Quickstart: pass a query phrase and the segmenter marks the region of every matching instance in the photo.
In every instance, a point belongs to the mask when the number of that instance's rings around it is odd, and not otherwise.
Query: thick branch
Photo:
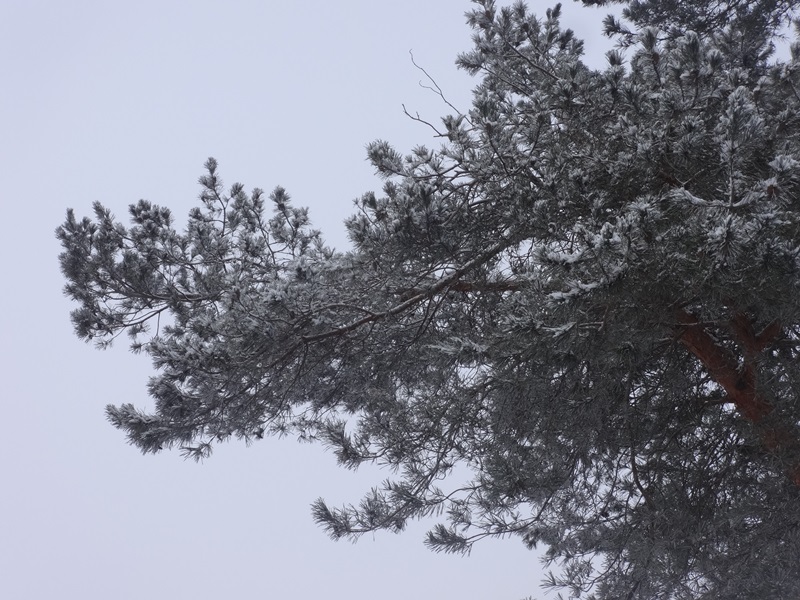
[[[694,315],[680,309],[677,314],[678,320],[682,327],[679,340],[705,367],[711,376],[726,392],[730,400],[744,417],[755,424],[765,424],[760,430],[763,445],[766,449],[790,460],[789,476],[800,487],[800,442],[794,429],[779,422],[763,423],[776,408],[756,389],[756,373],[755,369],[757,354],[777,338],[782,328],[774,321],[758,334],[754,332],[751,321],[743,314],[737,313],[732,320],[731,326],[737,341],[744,349],[744,359],[741,366],[734,354],[715,340]]]
[[[756,392],[754,367],[752,360],[746,361],[740,368],[737,358],[728,350],[720,345],[706,330],[694,315],[680,309],[677,316],[682,329],[679,340],[706,368],[711,376],[725,391],[740,413],[752,422],[757,423],[773,411],[774,407]]]
[[[776,320],[765,327],[760,333],[756,334],[753,328],[752,321],[743,313],[737,312],[731,321],[731,327],[739,342],[744,348],[749,358],[753,358],[760,352],[769,346],[778,336],[781,332],[781,328],[780,323]]]

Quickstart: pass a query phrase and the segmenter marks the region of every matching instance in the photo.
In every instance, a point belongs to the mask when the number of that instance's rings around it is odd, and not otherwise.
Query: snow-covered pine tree
[[[441,149],[418,148],[405,157],[383,141],[371,144],[368,156],[386,181],[381,194],[365,194],[347,223],[353,251],[333,253],[280,187],[270,197],[273,216],[265,216],[265,195],[236,185],[224,191],[213,159],[206,164],[201,206],[191,212],[186,230],[176,231],[169,211],[143,201],[131,207],[132,226],[121,225],[98,203],[93,220],[69,217],[59,229],[67,294],[80,304],[73,317],[78,336],[105,344],[125,330],[155,364],[152,413],[126,405],[108,407],[108,417],[145,453],[177,446],[191,457],[205,457],[215,441],[287,432],[327,444],[347,468],[374,461],[398,473],[355,505],[332,509],[319,500],[313,514],[333,537],[354,537],[376,529],[402,530],[408,519],[439,513],[448,519],[429,533],[428,544],[436,550],[464,552],[480,537],[516,535],[531,547],[541,543],[556,569],[549,583],[601,600],[800,598],[800,84],[800,45],[785,62],[772,59],[772,41],[796,2],[682,2],[665,12],[655,0],[630,3],[627,24],[605,21],[628,50],[608,53],[608,68],[594,72],[581,63],[581,42],[560,26],[558,8],[537,19],[520,3],[498,10],[492,0],[479,0],[468,16],[476,44],[457,64],[480,78],[471,112],[443,118]],[[457,464],[467,467],[473,479],[448,489],[448,476]]]

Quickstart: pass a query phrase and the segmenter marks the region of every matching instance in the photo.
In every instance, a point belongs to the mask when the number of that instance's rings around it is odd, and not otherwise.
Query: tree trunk
[[[769,451],[789,460],[788,474],[794,483],[800,487],[800,464],[797,457],[800,450],[800,441],[794,428],[779,421],[773,413],[775,408],[757,389],[757,371],[758,355],[781,334],[780,324],[776,321],[767,326],[762,332],[756,334],[748,317],[742,313],[736,313],[730,323],[735,340],[742,350],[742,361],[730,350],[719,343],[706,329],[695,316],[680,308],[677,315],[680,326],[679,340],[704,366],[713,380],[727,393],[727,401],[735,406],[739,413],[758,427],[763,446]]]

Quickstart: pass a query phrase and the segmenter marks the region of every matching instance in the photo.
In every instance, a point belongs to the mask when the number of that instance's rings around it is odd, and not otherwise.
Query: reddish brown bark
[[[734,354],[722,346],[712,337],[695,316],[682,309],[678,311],[678,319],[682,328],[680,341],[706,368],[711,376],[727,393],[729,401],[735,405],[738,411],[750,421],[757,423],[773,411],[773,406],[756,392],[754,364],[754,357],[746,358],[741,366]],[[756,348],[755,336],[747,338],[751,343],[744,345]]]
[[[684,309],[679,309],[676,314],[679,325],[679,340],[704,366],[713,380],[721,386],[727,395],[726,401],[734,405],[741,415],[757,426],[765,449],[793,462],[787,473],[794,484],[800,487],[800,437],[796,428],[772,419],[766,420],[776,408],[757,390],[757,367],[759,355],[781,335],[782,329],[780,323],[775,321],[766,326],[761,332],[756,333],[751,320],[743,313],[736,313],[731,320],[730,329],[741,352],[742,358],[718,341],[695,316]],[[446,285],[446,290],[464,292],[502,292],[519,290],[519,285],[513,281],[486,282],[476,283],[456,280]],[[403,298],[423,296],[426,290],[408,289],[399,292]]]
[[[730,324],[736,341],[743,351],[743,358],[741,362],[733,352],[719,343],[693,314],[681,309],[676,313],[681,327],[679,341],[704,365],[712,379],[720,385],[727,394],[728,401],[734,405],[739,413],[754,424],[759,424],[774,411],[774,406],[758,392],[756,372],[758,354],[770,345],[781,333],[780,323],[773,322],[757,335],[749,318],[741,313],[735,314]],[[796,454],[800,447],[800,440],[792,429],[780,424],[771,423],[761,429],[762,443],[766,449],[777,454],[788,455]],[[793,483],[800,486],[800,464],[794,464],[788,471]]]

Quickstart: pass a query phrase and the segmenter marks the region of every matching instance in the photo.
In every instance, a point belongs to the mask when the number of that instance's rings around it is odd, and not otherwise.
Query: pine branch
[[[796,429],[771,417],[776,409],[757,389],[756,358],[755,354],[777,338],[781,330],[778,322],[773,322],[756,336],[751,321],[741,313],[737,313],[732,321],[739,342],[745,349],[745,356],[741,365],[734,354],[716,341],[694,315],[681,308],[676,312],[681,329],[679,340],[706,368],[713,380],[722,387],[740,414],[755,425],[764,424],[759,430],[764,447],[771,452],[790,459],[792,463],[788,470],[791,480],[800,488],[800,462],[796,459],[800,449],[800,440]]]

